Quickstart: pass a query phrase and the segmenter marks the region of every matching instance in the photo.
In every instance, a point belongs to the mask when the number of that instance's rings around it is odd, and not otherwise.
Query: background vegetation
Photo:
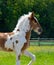
[[[43,32],[41,36],[39,37],[50,38],[54,38],[54,0],[0,0],[0,31],[3,32],[12,31],[14,29],[18,19],[21,15],[26,14],[30,11],[34,11],[35,15],[39,21],[43,29]],[[37,34],[32,31],[32,37],[31,35],[32,39],[34,36],[34,38],[38,37]]]

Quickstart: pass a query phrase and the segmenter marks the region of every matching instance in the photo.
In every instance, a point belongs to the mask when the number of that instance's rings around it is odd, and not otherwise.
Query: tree
[[[8,31],[12,31],[15,27],[17,22],[21,15],[22,16],[24,14],[26,14],[30,11],[34,11],[35,13],[35,18],[36,16],[43,29],[43,32],[41,36],[39,37],[52,38],[50,37],[54,38],[54,0],[1,0],[0,3],[0,31],[4,31],[4,32]],[[39,36],[34,32],[32,30],[32,36],[30,36],[35,38]],[[3,28],[3,29],[2,30],[2,28]]]

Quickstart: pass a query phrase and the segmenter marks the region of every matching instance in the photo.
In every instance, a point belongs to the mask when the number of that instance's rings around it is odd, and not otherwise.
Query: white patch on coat
[[[14,46],[16,51],[16,48],[21,48],[24,44],[26,42],[25,35],[24,37],[23,33],[19,32],[15,34],[10,36],[11,37],[8,37],[6,42],[5,43],[5,49],[6,47],[8,51],[9,48],[13,50],[13,43],[14,41]],[[18,44],[16,44],[16,40],[18,40]],[[12,37],[12,40],[9,39]]]

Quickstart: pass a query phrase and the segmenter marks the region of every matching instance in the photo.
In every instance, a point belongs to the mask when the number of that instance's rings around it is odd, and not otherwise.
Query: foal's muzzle
[[[42,29],[38,29],[39,32],[42,32]]]
[[[38,29],[38,34],[40,35],[42,33],[42,29]]]

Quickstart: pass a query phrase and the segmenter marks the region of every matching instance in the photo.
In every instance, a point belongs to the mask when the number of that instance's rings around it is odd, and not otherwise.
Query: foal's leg
[[[20,53],[21,53],[19,49],[17,53],[16,51],[16,65],[20,65]]]
[[[18,56],[17,54],[16,59],[16,65],[20,65],[20,61],[19,56],[21,55]]]
[[[31,65],[34,60],[35,62],[35,55],[34,55],[30,52],[26,50],[24,52],[25,55],[31,57],[32,60],[30,61],[28,65]]]

